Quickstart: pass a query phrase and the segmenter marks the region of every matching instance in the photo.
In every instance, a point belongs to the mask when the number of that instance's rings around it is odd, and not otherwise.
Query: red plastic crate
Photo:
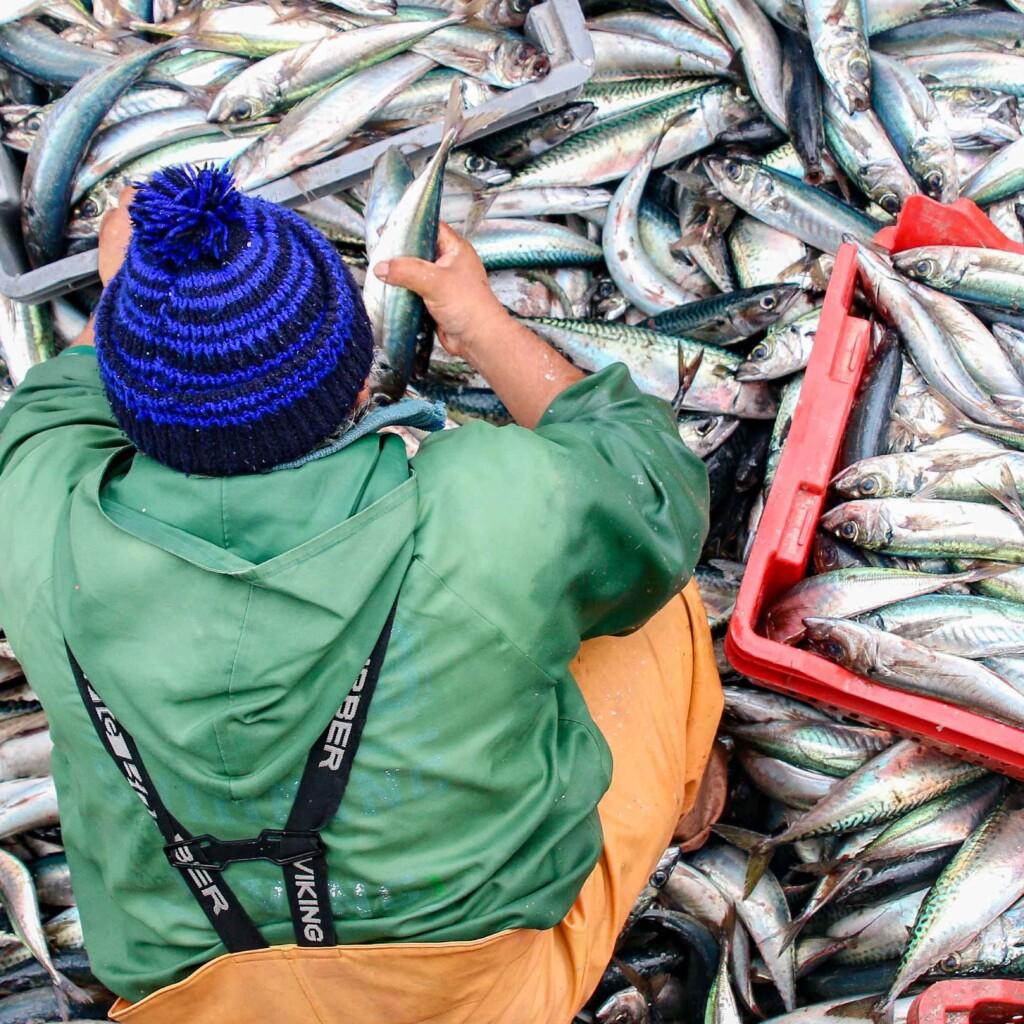
[[[909,1011],[907,1024],[1022,1024],[1024,1020],[1024,982],[997,980],[948,980],[934,984],[914,1000]]]
[[[768,639],[760,630],[761,615],[773,600],[807,575],[814,536],[869,347],[869,322],[850,314],[857,273],[854,245],[844,245],[837,255],[813,349],[792,424],[749,559],[726,640],[726,655],[736,670],[768,686],[925,740],[954,754],[1024,780],[1024,731],[931,698],[897,691],[854,674],[817,654]],[[1024,248],[1006,239],[976,205],[965,199],[946,207],[924,197],[913,197],[905,206],[896,226],[883,230],[876,240],[898,251],[927,243],[997,248],[1024,252]]]

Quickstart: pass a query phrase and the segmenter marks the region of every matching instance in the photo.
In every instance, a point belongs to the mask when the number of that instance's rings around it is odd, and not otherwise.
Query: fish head
[[[487,6],[484,19],[491,24],[507,27],[521,27],[530,11],[540,0],[497,0]]]
[[[1016,96],[977,86],[958,86],[944,90],[947,107],[951,116],[963,123],[963,131],[969,127],[974,131],[975,137],[990,144],[1012,141],[1020,137],[1020,127],[1018,121],[1018,102]]]
[[[606,320],[615,320],[623,316],[629,307],[629,301],[619,290],[617,285],[609,278],[601,278],[592,286],[589,297],[585,299],[593,316]]]
[[[270,105],[254,92],[249,92],[225,88],[218,93],[210,107],[208,121],[220,123],[235,123],[247,121],[262,117],[269,111]]]
[[[556,112],[544,132],[546,141],[554,143],[579,131],[588,125],[597,109],[596,103],[584,102],[569,105]]]
[[[737,196],[742,199],[744,204],[752,201],[757,193],[765,194],[766,185],[758,179],[764,178],[770,187],[770,178],[759,171],[759,166],[753,161],[739,157],[729,156],[709,156],[704,159],[704,170],[717,190],[724,196],[735,201]]]
[[[862,460],[846,468],[833,479],[832,486],[839,494],[848,499],[867,499],[882,498],[905,493],[906,486],[910,483],[900,471],[902,463],[887,456],[876,458],[870,458]]]
[[[805,641],[808,647],[829,660],[853,670],[861,670],[871,663],[873,646],[869,631],[863,626],[850,620],[821,617],[809,617],[804,619]]]
[[[911,278],[941,290],[947,290],[954,287],[960,282],[970,263],[969,250],[943,246],[927,246],[908,250],[893,257],[893,263],[897,270]]]
[[[760,294],[755,302],[743,311],[742,318],[749,328],[754,328],[758,331],[774,323],[790,308],[802,291],[799,286],[791,284],[781,284],[773,286]]]
[[[821,526],[844,542],[861,547],[874,548],[883,547],[892,539],[892,531],[886,517],[882,503],[868,500],[854,500],[842,504],[831,510],[822,517]]]
[[[66,229],[67,236],[71,238],[90,238],[98,235],[100,224],[106,213],[115,206],[120,190],[109,187],[99,187],[86,194],[72,210]]]
[[[486,157],[479,153],[467,148],[461,148],[450,154],[446,168],[448,172],[467,178],[476,183],[494,186],[503,184],[511,179],[511,172],[499,163]]]
[[[702,414],[696,413],[682,416],[678,422],[679,437],[688,448],[702,460],[711,454],[727,440],[739,426],[740,420],[736,418],[717,414]]]
[[[956,197],[959,185],[959,180],[955,156],[947,137],[946,141],[933,137],[919,139],[914,148],[915,156],[927,169],[921,180],[922,188],[926,195],[947,202],[952,202]]]
[[[778,349],[779,334],[767,336],[756,344],[749,352],[746,360],[737,370],[736,377],[739,381],[761,379],[764,372],[771,364]]]
[[[595,1017],[597,1024],[646,1024],[649,1020],[649,1012],[646,998],[635,988],[630,987],[620,991],[612,996],[598,1008]]]
[[[510,40],[502,43],[495,56],[495,61],[505,79],[516,84],[521,84],[537,80],[546,76],[550,69],[550,60],[546,54],[533,44],[526,41]]]

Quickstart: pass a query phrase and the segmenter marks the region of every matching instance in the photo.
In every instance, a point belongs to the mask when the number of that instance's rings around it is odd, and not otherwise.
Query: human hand
[[[436,262],[410,257],[400,257],[378,263],[373,270],[388,285],[407,288],[420,295],[435,323],[439,340],[449,353],[472,362],[477,348],[489,341],[498,341],[511,318],[492,291],[483,265],[473,246],[443,221],[439,226]]]
[[[118,205],[105,214],[100,224],[98,244],[99,275],[104,286],[115,276],[124,261],[126,251],[131,237],[132,227],[129,212],[136,190],[129,187],[122,190],[118,200]]]

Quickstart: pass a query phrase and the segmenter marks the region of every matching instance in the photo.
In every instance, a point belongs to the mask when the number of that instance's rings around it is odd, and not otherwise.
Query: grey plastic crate
[[[523,31],[549,55],[551,71],[542,79],[505,92],[478,109],[504,110],[505,114],[486,131],[469,137],[467,141],[523,121],[561,106],[577,95],[594,71],[594,50],[577,0],[546,0],[531,10]],[[22,302],[37,303],[53,299],[97,280],[97,255],[95,249],[28,271],[21,242],[16,190],[11,194],[9,157],[0,145],[0,294]],[[369,174],[377,157],[388,147],[397,145],[409,155],[434,150],[441,139],[441,123],[428,124],[323,163],[260,188],[254,194],[289,207],[350,187]]]

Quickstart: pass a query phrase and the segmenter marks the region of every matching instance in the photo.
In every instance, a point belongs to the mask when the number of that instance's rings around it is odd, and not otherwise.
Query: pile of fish
[[[784,643],[802,643],[853,671],[901,691],[935,698],[1011,725],[1024,726],[1024,517],[1018,486],[1024,481],[1024,367],[1019,358],[1023,334],[1014,326],[1024,289],[1024,256],[1007,251],[936,245],[907,250],[890,259],[864,247],[858,258],[869,310],[877,317],[871,353],[831,485],[832,498],[814,545],[814,573],[772,603],[763,623],[769,636]]]
[[[52,745],[45,714],[25,680],[9,646],[0,637],[0,907],[0,1020],[7,1024],[26,1024],[62,1019],[104,1019],[115,997],[91,975],[67,864],[61,843],[57,802],[50,767]]]
[[[866,313],[877,321],[871,363],[852,418],[810,578],[771,608],[764,628],[899,688],[933,693],[1005,722],[1024,723],[1024,516],[1016,488],[1024,481],[1024,256],[938,246],[887,259],[871,242],[911,195],[975,199],[1012,240],[1024,242],[1018,207],[1024,176],[1018,97],[1024,94],[1024,13],[982,0],[582,0],[596,56],[593,78],[569,103],[497,132],[486,101],[546,75],[550,60],[523,28],[535,0],[247,0],[5,0],[0,11],[0,224],[34,267],[95,246],[100,222],[125,186],[174,163],[226,163],[247,190],[428,123],[445,124],[434,154],[385,147],[367,180],[297,209],[331,239],[361,284],[383,359],[376,386],[384,401],[410,392],[445,401],[453,419],[509,420],[500,400],[471,368],[440,351],[421,301],[380,283],[369,267],[399,254],[431,256],[442,219],[471,238],[503,303],[587,372],[625,361],[641,387],[674,403],[682,439],[705,460],[711,481],[712,531],[696,574],[716,635],[724,633],[800,393],[834,256],[845,239],[859,243]],[[777,1017],[798,1024],[906,1013],[904,994],[929,976],[1021,973],[1023,872],[1011,836],[1023,825],[1017,786],[874,728],[852,724],[733,680],[722,742],[732,752],[728,814],[708,846],[683,858],[667,851],[582,1022],[661,1023]],[[10,918],[10,961],[0,965],[0,1024],[73,1014],[85,1018],[107,1006],[68,930],[51,881],[65,877],[51,787],[43,763],[11,768],[11,789],[12,826],[0,836],[0,897]],[[0,347],[12,382],[80,333],[99,292],[95,285],[43,306],[0,300]],[[0,739],[0,769],[43,743],[44,720],[14,668],[0,707],[34,724]]]
[[[931,982],[951,977],[1024,977],[1024,791],[1019,784],[886,731],[848,722],[801,702],[752,687],[736,677],[726,681],[726,716],[719,741],[732,753],[726,815],[712,840],[696,852],[681,855],[678,847],[669,847],[638,901],[608,971],[577,1024],[665,1024],[703,1020],[707,1024],[734,1024],[767,1017],[775,1024],[905,1021],[911,997]],[[769,837],[749,828],[754,821],[774,834]]]

